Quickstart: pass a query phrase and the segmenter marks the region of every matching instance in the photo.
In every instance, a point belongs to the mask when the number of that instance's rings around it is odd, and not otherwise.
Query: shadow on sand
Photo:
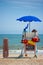
[[[27,59],[25,58],[29,59],[33,58],[35,57],[24,57],[21,55],[17,56],[19,57],[7,57],[10,59]]]

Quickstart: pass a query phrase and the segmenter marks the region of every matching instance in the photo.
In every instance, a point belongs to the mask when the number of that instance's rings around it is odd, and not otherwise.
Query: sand
[[[20,55],[18,54],[9,54],[9,57],[7,58],[3,58],[2,54],[0,54],[0,65],[43,65],[43,54],[39,54],[36,59],[35,57],[34,59],[33,55],[29,55],[28,57],[18,58],[16,58]]]

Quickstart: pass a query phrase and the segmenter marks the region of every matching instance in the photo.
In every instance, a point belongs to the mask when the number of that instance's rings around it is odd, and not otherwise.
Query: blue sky
[[[37,29],[40,34],[43,34],[43,4],[43,0],[0,0],[0,34],[19,34],[17,33],[21,34],[24,28],[27,24],[27,23],[22,22],[22,23],[18,21],[16,21],[16,19],[22,17],[22,16],[26,16],[30,15],[35,16],[42,20],[42,22],[39,23],[38,21],[38,23],[34,22],[31,23],[31,31],[33,29]],[[28,28],[28,30],[29,30],[29,29]]]

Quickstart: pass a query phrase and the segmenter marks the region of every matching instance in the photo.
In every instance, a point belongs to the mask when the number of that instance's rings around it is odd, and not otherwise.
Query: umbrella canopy
[[[36,22],[40,22],[42,21],[38,18],[34,16],[24,16],[17,19],[17,20],[21,22],[21,21],[25,22],[29,22],[29,33],[30,31],[30,22],[35,21]]]

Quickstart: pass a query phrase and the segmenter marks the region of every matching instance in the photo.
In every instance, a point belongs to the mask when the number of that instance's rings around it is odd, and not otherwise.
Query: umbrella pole
[[[30,21],[29,23],[29,33],[30,31]]]

